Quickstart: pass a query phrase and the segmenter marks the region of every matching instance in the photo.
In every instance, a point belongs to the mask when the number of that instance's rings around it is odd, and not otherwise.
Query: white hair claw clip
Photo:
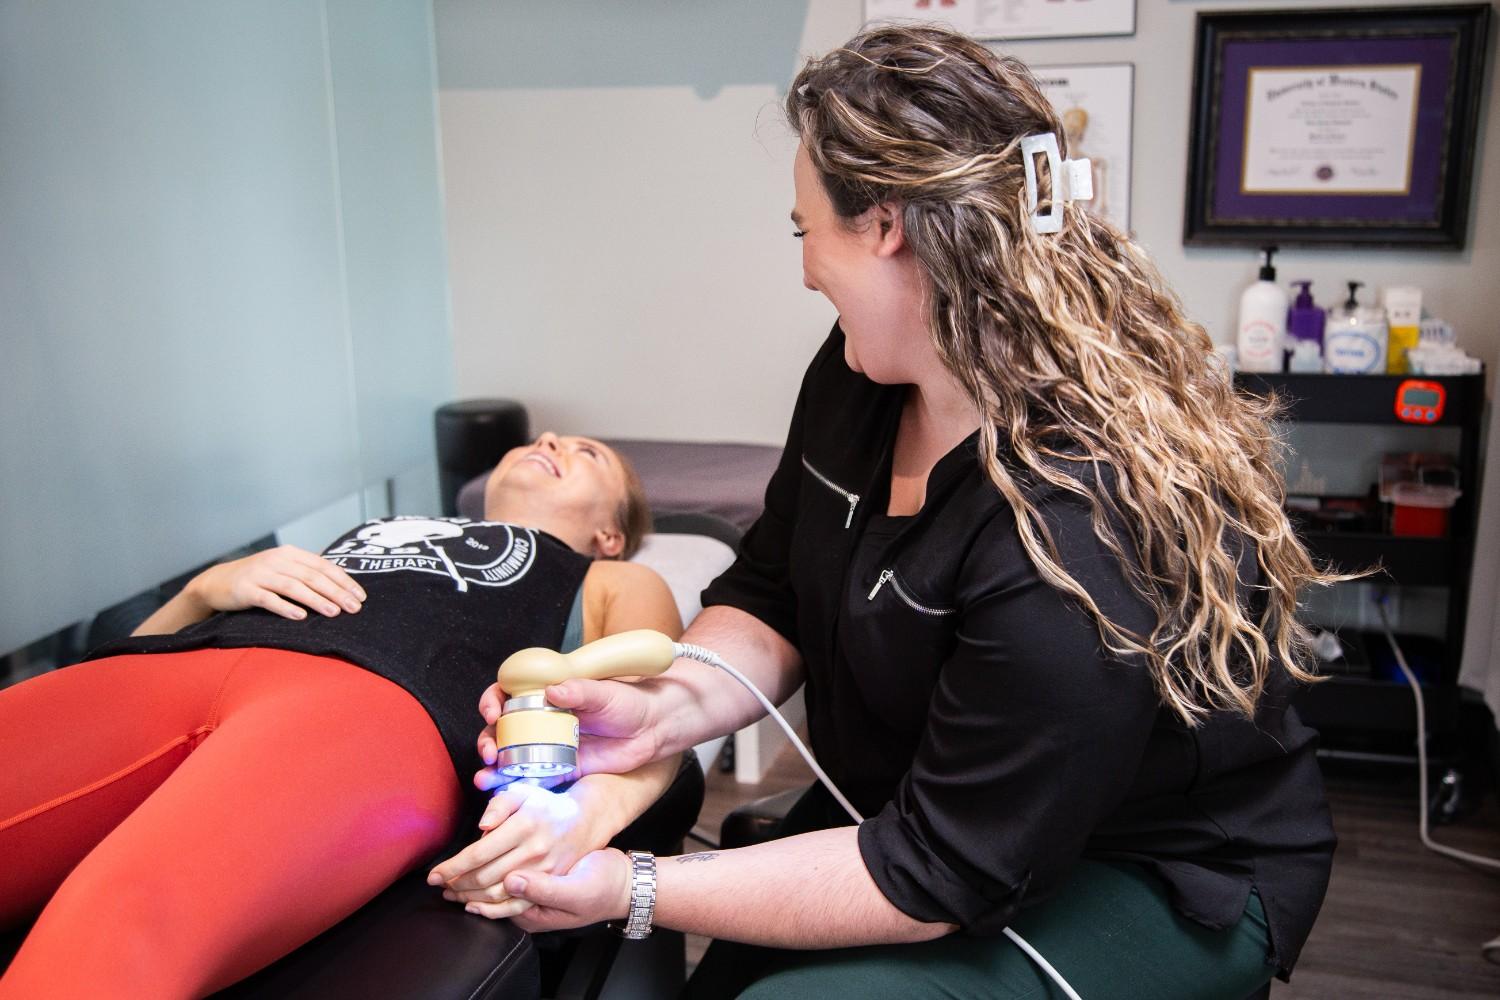
[[[1062,160],[1056,134],[1050,132],[1023,137],[1021,141],[1029,212],[1036,231],[1043,234],[1059,232],[1062,226],[1063,206],[1067,202],[1092,200],[1093,195],[1091,162],[1085,158]],[[1053,183],[1054,193],[1048,213],[1044,215],[1037,213],[1038,193],[1034,155],[1038,152],[1045,153]]]

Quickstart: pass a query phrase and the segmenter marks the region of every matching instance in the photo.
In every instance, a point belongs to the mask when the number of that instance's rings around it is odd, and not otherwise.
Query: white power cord
[[[1393,652],[1397,665],[1414,694],[1416,712],[1420,823],[1419,832],[1421,843],[1432,851],[1469,863],[1500,871],[1500,860],[1489,858],[1439,844],[1432,839],[1429,832],[1428,797],[1428,777],[1426,747],[1425,704],[1420,684],[1410,668],[1391,628],[1383,597],[1376,600],[1385,637]]]
[[[1071,986],[1053,966],[1019,935],[1007,926],[1002,932],[1014,943],[1044,972],[1060,987],[1069,1000],[1081,1000],[1081,998]]]
[[[677,657],[691,659],[723,670],[747,688],[777,723],[808,764],[818,778],[856,823],[862,823],[864,819],[825,773],[788,723],[777,709],[747,677],[710,650],[691,644],[674,643],[674,651]]]
[[[750,680],[711,650],[692,644],[674,643],[674,651],[677,657],[691,659],[723,670],[747,688],[777,723],[821,782],[857,824],[864,822],[864,818],[833,783],[778,710]],[[1019,935],[1008,927],[1002,930],[1031,960],[1059,986],[1069,1000],[1082,1000],[1079,995],[1053,966]]]
[[[1397,665],[1414,694],[1416,710],[1418,764],[1419,770],[1419,834],[1421,843],[1432,851],[1467,863],[1494,870],[1500,870],[1500,860],[1489,858],[1439,844],[1432,839],[1429,832],[1428,799],[1428,776],[1426,752],[1425,706],[1420,684],[1407,662],[1392,629],[1385,604],[1385,598],[1383,594],[1375,599],[1385,637],[1393,652]],[[1500,964],[1500,936],[1480,946],[1481,953],[1487,960]]]

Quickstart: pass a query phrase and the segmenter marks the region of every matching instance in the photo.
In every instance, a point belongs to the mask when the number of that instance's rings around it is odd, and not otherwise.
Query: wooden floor
[[[1272,996],[1302,1000],[1415,1000],[1500,997],[1500,966],[1486,962],[1478,947],[1500,935],[1500,873],[1480,871],[1424,849],[1418,841],[1417,779],[1414,767],[1358,771],[1327,766],[1325,771],[1336,829],[1340,837],[1329,893],[1291,984],[1277,984]],[[1451,826],[1434,828],[1432,836],[1440,844],[1500,859],[1500,809],[1490,794],[1478,814]]]
[[[1274,982],[1272,996],[1280,1000],[1446,1000],[1500,998],[1500,967],[1481,956],[1480,945],[1500,935],[1500,875],[1472,869],[1426,850],[1417,840],[1416,769],[1396,766],[1358,769],[1330,763],[1325,768],[1331,806],[1340,839],[1328,897],[1290,985]],[[795,751],[787,749],[759,785],[741,785],[715,768],[709,772],[707,797],[697,830],[716,838],[722,818],[739,803],[809,783],[811,777]],[[1478,813],[1453,826],[1435,828],[1433,836],[1439,843],[1500,859],[1500,809],[1491,793]],[[689,964],[696,964],[707,941],[689,936]]]

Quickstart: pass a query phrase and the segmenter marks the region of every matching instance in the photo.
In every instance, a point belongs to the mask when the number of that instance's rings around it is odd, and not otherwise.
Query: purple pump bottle
[[[1298,342],[1309,341],[1317,344],[1320,356],[1323,348],[1326,313],[1322,308],[1316,306],[1310,293],[1311,281],[1292,281],[1293,286],[1301,286],[1287,315],[1287,337],[1286,346],[1289,353],[1294,351]]]

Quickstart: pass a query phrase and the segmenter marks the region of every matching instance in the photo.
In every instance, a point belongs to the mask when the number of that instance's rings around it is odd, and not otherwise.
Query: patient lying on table
[[[285,546],[207,569],[127,639],[106,645],[80,663],[0,691],[0,929],[37,920],[0,983],[0,997],[191,997],[221,988],[270,963],[348,915],[451,839],[463,817],[478,817],[485,797],[467,788],[477,766],[478,700],[506,655],[530,645],[564,648],[628,629],[682,630],[671,592],[651,570],[624,561],[650,525],[637,477],[620,455],[591,439],[548,435],[506,454],[487,482],[484,521],[402,517],[375,520],[345,533],[320,556]],[[561,871],[610,840],[669,785],[676,764],[665,761],[629,775],[589,775],[560,796],[529,786],[501,790],[484,811],[485,836],[446,865],[477,873],[497,890],[507,872],[523,866]],[[526,906],[497,892],[485,915],[501,917]]]

